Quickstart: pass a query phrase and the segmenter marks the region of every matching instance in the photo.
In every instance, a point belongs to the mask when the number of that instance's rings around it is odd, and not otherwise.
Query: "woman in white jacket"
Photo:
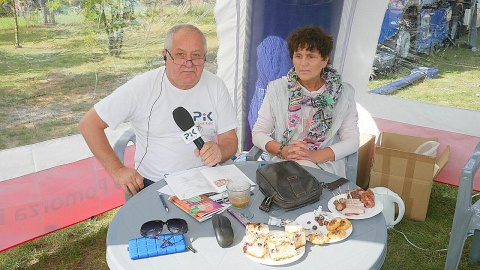
[[[258,118],[252,130],[252,138],[254,145],[269,153],[271,160],[295,160],[301,164],[316,167],[335,174],[345,177],[345,157],[357,151],[359,146],[358,114],[354,98],[354,90],[349,84],[342,82],[341,77],[329,63],[330,54],[333,49],[333,38],[316,25],[310,25],[295,30],[287,39],[288,47],[294,67],[283,77],[268,84],[265,97],[258,114]]]

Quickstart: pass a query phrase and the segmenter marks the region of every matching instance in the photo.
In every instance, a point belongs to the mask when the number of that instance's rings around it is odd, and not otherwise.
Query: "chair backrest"
[[[472,204],[472,200],[473,182],[474,176],[478,169],[480,162],[480,141],[476,147],[470,158],[467,162],[462,171],[462,174],[460,180],[458,193],[455,211],[456,214],[458,210],[459,211],[466,211]]]
[[[134,131],[132,127],[127,128],[124,132],[117,140],[114,144],[113,149],[115,153],[122,163],[123,164],[125,164],[124,155],[125,157],[125,152],[129,142],[133,142],[135,145],[136,141],[136,136]],[[129,200],[131,196],[124,194],[125,200],[125,202]]]
[[[136,142],[136,136],[134,131],[132,127],[126,129],[122,135],[118,138],[113,147],[115,153],[122,163],[124,163],[124,156],[126,148],[129,142],[137,143]]]
[[[292,67],[292,61],[290,58],[287,42],[283,39],[277,36],[268,36],[257,46],[257,80],[255,84],[255,90],[250,105],[248,115],[248,120],[251,131],[258,117],[258,112],[263,102],[265,96],[268,83],[284,76]]]
[[[480,214],[472,206],[472,198],[473,182],[474,176],[478,169],[480,164],[480,142],[479,142],[470,158],[467,162],[462,171],[459,186],[455,210],[450,237],[446,260],[445,269],[454,269],[458,268],[468,230],[473,229],[480,230],[480,226],[476,223],[471,221],[475,214]],[[472,253],[478,253],[480,250],[480,243],[475,243],[475,241],[480,242],[480,238],[474,237],[470,255],[472,258]],[[475,254],[474,257],[479,258],[478,254]],[[479,234],[475,231],[475,235]]]
[[[346,157],[347,160],[346,165],[346,178],[351,181],[355,183],[357,183],[357,177],[358,157],[358,152],[359,151],[355,152]]]

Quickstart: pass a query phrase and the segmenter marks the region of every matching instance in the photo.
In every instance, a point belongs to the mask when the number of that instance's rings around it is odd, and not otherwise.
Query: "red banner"
[[[122,205],[124,201],[123,191],[117,186],[109,175],[95,158],[89,158],[69,164],[52,168],[28,175],[0,182],[0,252],[30,240],[69,226]],[[134,145],[126,149],[125,160],[127,166],[133,167]]]

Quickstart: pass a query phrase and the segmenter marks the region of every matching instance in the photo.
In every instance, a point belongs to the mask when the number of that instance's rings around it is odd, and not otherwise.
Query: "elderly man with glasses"
[[[204,34],[194,25],[176,25],[167,32],[162,53],[165,61],[165,66],[138,75],[121,86],[108,96],[97,103],[83,118],[79,124],[80,130],[92,152],[102,165],[128,196],[132,196],[147,185],[162,179],[164,175],[187,169],[205,165],[212,166],[228,160],[236,153],[238,140],[235,130],[238,125],[235,111],[225,83],[221,79],[204,68],[207,44]],[[115,154],[106,137],[104,129],[110,127],[114,129],[124,121],[130,121],[136,135],[135,168],[125,167]],[[205,143],[199,150],[194,143],[184,140],[185,132],[178,126],[171,113],[178,107],[186,108]]]

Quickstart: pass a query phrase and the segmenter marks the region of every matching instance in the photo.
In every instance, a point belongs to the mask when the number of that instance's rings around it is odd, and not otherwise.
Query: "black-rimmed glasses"
[[[165,50],[176,65],[181,65],[186,66],[189,61],[195,66],[199,66],[203,65],[206,61],[206,57],[205,56],[201,57],[193,57],[192,59],[188,59],[179,57],[174,58],[168,50]]]

